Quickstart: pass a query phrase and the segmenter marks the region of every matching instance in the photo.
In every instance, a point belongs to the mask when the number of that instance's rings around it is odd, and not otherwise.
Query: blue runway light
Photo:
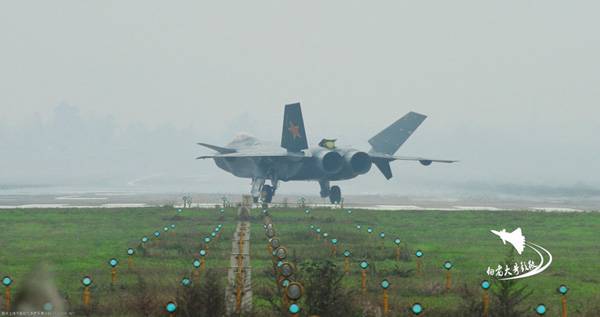
[[[383,280],[381,283],[381,285],[383,289],[387,289],[390,285],[390,282],[387,280]]]
[[[168,302],[166,306],[165,307],[167,311],[167,312],[172,313],[177,309],[177,304],[174,302]]]
[[[559,292],[559,293],[563,294],[563,295],[567,293],[568,289],[566,285],[562,284],[564,285],[559,286],[558,290]]]
[[[82,284],[83,282],[84,286],[88,286],[92,283],[92,279],[88,276],[85,276],[82,280]]]
[[[489,281],[485,280],[481,282],[481,287],[485,290],[489,289],[491,287],[491,283]]]
[[[544,315],[547,311],[545,304],[541,303],[537,305],[535,309],[536,313],[540,315]]]
[[[290,313],[295,314],[297,314],[300,310],[300,306],[298,304],[294,303],[292,303],[289,307],[289,309]]]
[[[423,308],[421,304],[419,303],[414,303],[412,307],[412,312],[415,314],[420,314],[422,312]]]

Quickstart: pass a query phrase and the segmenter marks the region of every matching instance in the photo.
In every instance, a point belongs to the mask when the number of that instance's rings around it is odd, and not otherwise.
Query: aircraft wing
[[[449,163],[458,162],[458,160],[445,160],[426,158],[420,157],[398,156],[394,156],[380,153],[376,153],[370,152],[369,154],[373,162],[387,179],[392,178],[392,174],[389,162],[396,160],[419,161],[422,165],[427,166],[434,162],[445,163]]]
[[[444,163],[448,163],[459,162],[458,160],[434,159],[430,158],[417,157],[403,156],[394,156],[376,153],[369,153],[372,159],[389,161],[399,160],[418,161],[425,165],[429,165],[432,162]]]
[[[196,159],[219,158],[228,158],[226,157],[234,158],[252,158],[273,157],[281,157],[302,158],[311,157],[303,152],[270,152],[272,153],[266,152],[234,152],[236,153],[218,154],[197,157]]]

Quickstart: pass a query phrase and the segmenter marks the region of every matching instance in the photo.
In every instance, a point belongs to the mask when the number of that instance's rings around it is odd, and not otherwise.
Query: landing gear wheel
[[[330,190],[329,196],[331,204],[338,204],[340,203],[341,195],[341,190],[339,186],[332,186]]]
[[[273,190],[271,186],[269,185],[264,185],[262,191],[262,198],[266,199],[263,202],[270,203],[272,202],[273,194]]]

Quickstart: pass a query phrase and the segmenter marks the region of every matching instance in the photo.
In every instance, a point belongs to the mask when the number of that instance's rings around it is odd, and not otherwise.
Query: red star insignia
[[[301,139],[301,135],[300,135],[298,130],[298,126],[294,126],[293,122],[291,120],[290,122],[290,126],[288,130],[292,133],[294,139],[296,139],[296,137],[300,137]]]

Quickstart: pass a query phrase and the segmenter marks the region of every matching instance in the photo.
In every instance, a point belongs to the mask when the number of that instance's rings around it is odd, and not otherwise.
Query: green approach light
[[[289,307],[289,309],[290,313],[295,314],[297,314],[300,310],[300,306],[296,303],[292,303]]]
[[[567,286],[563,284],[564,285],[559,286],[558,288],[558,292],[564,295],[565,294],[566,294],[568,290]]]
[[[222,225],[220,224],[219,223],[217,227],[219,228],[222,228]]]
[[[320,230],[322,229],[318,228],[316,229],[317,233],[320,233],[322,231]]]
[[[305,212],[307,215],[310,213],[310,210],[307,209]]]
[[[452,263],[450,261],[446,261],[444,264],[444,268],[447,268],[445,269],[450,270],[452,267]]]
[[[328,237],[328,233],[326,231],[324,234],[323,232],[323,237],[326,238]]]
[[[148,240],[149,239],[145,236],[141,238],[141,241],[144,243],[146,243]]]
[[[191,284],[191,280],[188,278],[184,278],[181,280],[181,284],[184,286],[189,286]]]
[[[383,231],[382,233],[381,231],[380,236],[382,239],[385,238],[386,235]]]
[[[315,226],[311,224],[310,227],[311,230],[315,228]]]
[[[206,254],[206,250],[202,249],[201,251],[200,249],[200,254],[201,256],[205,256]]]
[[[362,226],[358,225],[355,227],[359,230],[362,228],[360,227]]]
[[[335,244],[339,241],[338,240],[334,238],[334,240],[333,238],[331,242],[334,244]]]
[[[350,253],[348,250],[345,250],[343,254],[344,254],[345,257],[349,257]]]
[[[168,231],[168,227],[166,226],[162,229],[166,232]]]
[[[366,269],[368,265],[369,264],[365,261],[362,261],[360,264],[360,265],[362,269]]]
[[[153,234],[157,237],[159,237],[160,233],[161,232],[157,231]]]
[[[423,252],[420,250],[419,250],[415,253],[418,258],[422,257],[423,256]]]
[[[412,306],[412,312],[417,315],[421,313],[423,309],[422,305],[419,303],[414,303]]]
[[[368,228],[367,231],[368,233],[372,233],[373,230],[370,228]]]
[[[171,301],[166,304],[165,309],[168,311],[166,312],[173,313],[177,308],[177,304],[173,301]]]
[[[110,261],[109,259],[109,262],[108,262],[110,266],[115,267],[118,263],[119,262],[115,259],[113,257]]]
[[[208,237],[207,236],[204,240],[205,243],[210,243],[211,239]]]
[[[193,266],[196,268],[200,267],[201,263],[199,260],[195,259],[193,262]]]
[[[540,315],[544,315],[547,311],[545,304],[541,303],[537,305],[535,309],[536,313]]]
[[[8,287],[12,282],[12,279],[8,276],[4,276],[6,277],[3,277],[2,281],[4,285]]]
[[[401,239],[397,238],[396,237],[395,242],[398,246],[401,242]]]
[[[481,285],[481,287],[485,290],[489,289],[491,287],[491,283],[487,280],[483,280],[485,281],[482,281],[480,285]]]
[[[130,248],[128,249],[127,250],[127,254],[131,256],[132,255],[136,252],[131,248]]]
[[[92,282],[92,278],[88,276],[86,276],[82,278],[81,282],[82,282],[84,286],[89,286]]]
[[[390,285],[390,282],[386,279],[384,279],[383,281],[382,279],[381,286],[383,289],[387,289]]]
[[[182,211],[182,209],[178,209],[178,213],[181,213]]]

